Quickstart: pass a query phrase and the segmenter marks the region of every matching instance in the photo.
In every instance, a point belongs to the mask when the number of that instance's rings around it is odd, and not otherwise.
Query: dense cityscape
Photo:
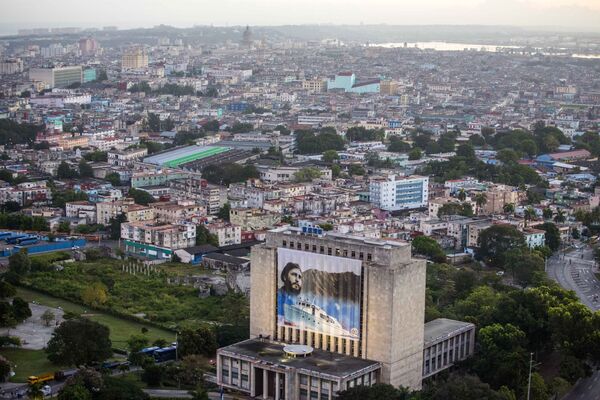
[[[597,238],[600,233],[600,34],[518,28],[289,25],[285,26],[195,26],[189,29],[160,25],[144,29],[53,27],[24,28],[0,40],[0,399],[118,400],[122,399],[425,400],[600,400],[600,249]]]

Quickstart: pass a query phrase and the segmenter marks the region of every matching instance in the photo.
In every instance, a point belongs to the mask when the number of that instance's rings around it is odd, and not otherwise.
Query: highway
[[[574,291],[582,302],[584,304],[594,311],[600,310],[600,283],[594,274],[597,270],[593,255],[593,250],[588,246],[583,246],[568,253],[561,253],[548,259],[547,266],[547,275],[565,289]],[[600,371],[596,371],[591,377],[579,381],[568,394],[563,397],[562,400],[600,400]]]

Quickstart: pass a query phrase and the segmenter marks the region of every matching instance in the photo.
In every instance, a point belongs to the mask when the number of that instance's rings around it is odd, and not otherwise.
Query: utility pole
[[[530,400],[531,379],[532,373],[533,355],[533,353],[530,353],[529,373],[528,380],[527,399],[528,400]]]

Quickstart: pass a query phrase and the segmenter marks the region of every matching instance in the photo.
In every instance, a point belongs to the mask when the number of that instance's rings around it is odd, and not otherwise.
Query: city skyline
[[[161,24],[183,27],[198,25],[232,26],[249,24],[262,26],[320,24],[456,25],[502,25],[576,30],[581,31],[600,31],[600,3],[590,0],[556,0],[543,2],[539,0],[462,0],[450,3],[444,0],[427,0],[415,4],[404,1],[376,0],[366,3],[353,0],[343,2],[336,0],[317,1],[313,0],[302,1],[296,0],[281,2],[270,0],[255,0],[251,1],[225,0],[214,4],[202,1],[180,0],[168,2],[162,0],[117,2],[113,0],[86,6],[86,13],[78,14],[78,4],[72,0],[59,0],[51,4],[42,2],[33,8],[24,4],[4,2],[3,13],[0,17],[0,34],[13,34],[20,28],[51,27],[58,26],[99,27],[105,25],[113,25],[123,29],[155,26]],[[57,8],[63,10],[59,16],[48,18]]]

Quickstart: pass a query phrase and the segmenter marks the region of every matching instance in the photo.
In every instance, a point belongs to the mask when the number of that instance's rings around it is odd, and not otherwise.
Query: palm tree
[[[548,207],[543,209],[543,218],[546,219],[551,219],[553,215],[553,210]]]
[[[559,209],[556,214],[554,218],[554,221],[558,223],[564,223],[566,219],[565,215],[563,210]]]
[[[533,207],[529,206],[524,210],[524,214],[525,226],[527,226],[527,222],[535,218],[536,217],[536,213]]]
[[[39,383],[34,383],[29,385],[28,390],[28,395],[30,399],[38,400],[43,398],[43,393],[41,389],[41,384]]]
[[[465,201],[465,200],[467,196],[465,191],[462,187],[459,191],[457,196],[460,201]]]
[[[478,193],[475,197],[475,202],[477,206],[478,212],[476,213],[480,214],[481,210],[481,207],[487,203],[487,195],[484,193]]]
[[[509,214],[514,213],[515,209],[515,205],[512,203],[506,203],[505,205],[504,203],[503,209],[504,213]]]

